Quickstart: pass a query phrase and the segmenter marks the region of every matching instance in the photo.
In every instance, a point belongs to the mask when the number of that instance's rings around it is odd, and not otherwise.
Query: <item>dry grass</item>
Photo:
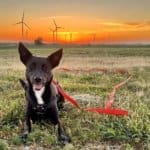
[[[149,57],[102,57],[104,56],[98,57],[85,57],[79,56],[77,57],[65,57],[62,62],[60,66],[60,67],[75,68],[73,69],[80,68],[84,68],[88,69],[89,68],[98,68],[96,67],[103,68],[113,69],[116,68],[123,68],[130,69],[134,67],[145,67],[150,66],[150,61]]]
[[[60,69],[62,67],[74,69],[80,69],[99,68],[106,68],[112,70],[110,69],[122,68],[131,70],[131,69],[136,67],[140,68],[145,67],[149,67],[150,65],[150,61],[149,57],[112,57],[102,57],[104,56],[98,57],[83,57],[79,55],[78,57],[74,57],[72,56],[66,57],[64,56],[60,65],[59,66]],[[3,59],[5,58],[0,58],[0,69],[3,70],[11,69],[14,70],[24,70],[25,68],[20,62],[18,58],[11,58]]]

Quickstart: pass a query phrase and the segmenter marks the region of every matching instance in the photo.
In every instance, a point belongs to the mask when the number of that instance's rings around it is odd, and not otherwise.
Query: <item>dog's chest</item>
[[[44,100],[43,100],[42,96],[45,90],[45,87],[44,87],[40,90],[34,90],[34,94],[36,98],[38,106],[39,105],[43,105],[44,104]]]

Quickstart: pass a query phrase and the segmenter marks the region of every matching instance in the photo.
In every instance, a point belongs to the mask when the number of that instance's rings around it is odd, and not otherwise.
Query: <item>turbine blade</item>
[[[59,28],[63,29],[65,28],[61,27],[58,26],[57,28],[58,28],[61,29]]]
[[[53,22],[55,26],[56,28],[57,26],[55,19],[53,19]]]
[[[21,23],[23,22],[19,21],[21,22],[18,22],[12,25],[22,24]]]
[[[22,21],[23,23],[24,20],[24,12],[23,10]]]
[[[24,21],[23,23],[30,31],[31,29]]]

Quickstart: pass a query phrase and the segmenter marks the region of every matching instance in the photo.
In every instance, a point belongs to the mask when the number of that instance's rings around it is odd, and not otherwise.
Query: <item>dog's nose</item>
[[[38,77],[35,77],[34,79],[37,83],[41,82],[42,79]]]

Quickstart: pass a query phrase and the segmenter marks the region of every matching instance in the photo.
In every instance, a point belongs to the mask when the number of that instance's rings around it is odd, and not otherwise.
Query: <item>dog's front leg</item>
[[[61,124],[60,119],[59,121],[58,111],[57,104],[52,104],[49,110],[49,114],[51,114],[50,117],[53,124],[57,127],[57,131],[58,139],[62,144],[70,143],[71,141],[70,137],[67,136],[62,125]]]
[[[28,135],[31,131],[31,127],[30,114],[28,110],[27,109],[26,118],[24,123],[24,127],[23,132],[21,137],[24,139],[26,139]]]
[[[58,132],[58,139],[61,143],[65,145],[66,144],[71,142],[71,140],[69,136],[67,136],[62,125],[61,124],[60,120],[59,119],[57,127],[58,129],[57,128]]]

